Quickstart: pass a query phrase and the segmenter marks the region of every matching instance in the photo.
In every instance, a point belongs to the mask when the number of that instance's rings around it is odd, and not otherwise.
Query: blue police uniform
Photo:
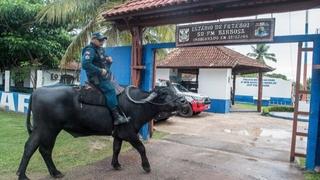
[[[82,66],[84,70],[86,70],[87,77],[89,82],[94,84],[99,87],[104,94],[106,98],[107,106],[111,109],[115,109],[118,104],[116,96],[115,88],[113,86],[108,76],[109,72],[106,76],[102,76],[102,69],[107,69],[107,73],[110,69],[111,63],[107,62],[103,53],[104,53],[102,48],[97,47],[93,44],[91,44],[87,46],[82,50]]]
[[[111,76],[110,69],[111,63],[106,60],[106,56],[104,54],[104,49],[96,46],[95,44],[91,43],[91,44],[82,49],[82,68],[86,71],[87,77],[89,82],[95,84],[103,93],[106,99],[106,103],[112,114],[114,120],[114,124],[117,125],[130,121],[124,116],[120,115],[119,111],[117,98],[116,94],[115,89],[111,81]],[[95,38],[99,40],[103,40],[107,38],[98,33],[93,33],[91,38]],[[102,76],[102,69],[105,69],[107,71],[107,75]]]

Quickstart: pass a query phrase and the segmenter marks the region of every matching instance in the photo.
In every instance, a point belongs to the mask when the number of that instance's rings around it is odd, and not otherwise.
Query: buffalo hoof
[[[121,170],[122,168],[120,164],[112,164],[113,169],[116,170]]]
[[[24,174],[20,174],[20,173],[19,169],[16,173],[17,177],[18,175],[18,180],[31,180]]]
[[[18,180],[31,180],[25,175],[21,176],[21,174],[18,178]]]
[[[52,177],[57,179],[65,177],[64,176],[64,174],[59,171],[57,171],[51,174]]]
[[[146,173],[150,173],[151,171],[151,170],[150,166],[146,167],[143,166],[143,168]]]

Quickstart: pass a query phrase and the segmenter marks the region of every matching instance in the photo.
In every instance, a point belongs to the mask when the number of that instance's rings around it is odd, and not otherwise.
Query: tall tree
[[[43,0],[0,0],[0,65],[1,69],[16,67],[20,66],[21,64],[40,65],[52,68],[53,67],[58,67],[60,59],[64,53],[65,49],[70,42],[70,36],[64,29],[62,26],[56,26],[46,23],[40,24],[35,22],[35,18],[38,12],[44,4],[43,5]]]
[[[38,15],[39,22],[45,22],[53,24],[62,24],[67,26],[76,31],[75,35],[72,42],[68,47],[62,59],[62,64],[71,61],[75,55],[78,55],[82,47],[84,47],[88,41],[91,32],[96,31],[100,31],[109,37],[108,44],[111,45],[127,45],[131,43],[131,34],[127,31],[120,32],[109,23],[104,20],[102,13],[111,8],[124,2],[124,0],[93,0],[89,1],[85,0],[49,0],[48,3]],[[144,32],[144,43],[151,43],[163,41],[169,42],[174,40],[174,26],[161,26],[163,27],[147,28]]]
[[[251,46],[253,52],[252,53],[248,53],[247,55],[254,58],[263,63],[266,64],[265,61],[266,60],[270,60],[274,62],[277,62],[277,60],[274,53],[270,53],[268,52],[270,47],[271,46],[269,46],[265,44],[258,44],[255,46]]]

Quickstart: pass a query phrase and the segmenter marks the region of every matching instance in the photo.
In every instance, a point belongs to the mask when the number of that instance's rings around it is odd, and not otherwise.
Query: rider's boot
[[[118,125],[126,123],[130,122],[129,121],[126,117],[120,114],[119,109],[118,107],[115,108],[111,110],[111,111],[114,122],[114,125]]]

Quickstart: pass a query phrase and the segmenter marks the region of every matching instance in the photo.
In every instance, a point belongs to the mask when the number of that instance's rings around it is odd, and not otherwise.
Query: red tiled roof
[[[137,12],[141,10],[151,10],[157,8],[165,7],[170,6],[179,5],[181,4],[190,2],[190,0],[132,0],[111,9],[107,11],[107,12],[103,15],[107,17],[110,16],[120,15],[135,12]],[[191,0],[193,1],[195,0]]]
[[[156,65],[159,68],[184,68],[182,67],[189,68],[200,68],[198,67],[207,68],[234,68],[238,66],[245,66],[249,68],[260,68],[266,70],[272,70],[272,68],[262,63],[261,63],[254,59],[248,57],[230,49],[222,46],[201,46],[197,47],[190,47],[178,48],[169,53],[167,57]]]

